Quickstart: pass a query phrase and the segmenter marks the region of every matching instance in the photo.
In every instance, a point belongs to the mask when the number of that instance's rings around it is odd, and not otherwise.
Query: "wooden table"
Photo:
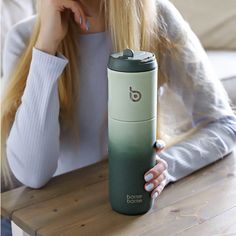
[[[1,214],[6,217],[10,217],[14,222],[18,226],[30,235],[41,235],[45,236],[52,235],[79,235],[96,235],[100,236],[107,235],[117,235],[121,236],[132,235],[153,235],[167,236],[176,235],[187,236],[236,235],[236,151],[233,153],[221,160],[173,184],[169,184],[159,198],[155,202],[152,209],[144,215],[132,216],[123,215],[113,211],[110,206],[108,192],[108,164],[107,160],[52,179],[44,188],[37,190],[21,187],[5,193],[1,194],[2,200]]]

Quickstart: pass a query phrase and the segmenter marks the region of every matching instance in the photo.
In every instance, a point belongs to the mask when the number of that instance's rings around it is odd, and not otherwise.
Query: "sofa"
[[[217,75],[223,84],[231,100],[233,109],[236,111],[236,0],[229,0],[225,1],[219,0],[170,0],[180,12],[184,18],[189,24],[193,31],[196,33],[207,52],[208,56]]]

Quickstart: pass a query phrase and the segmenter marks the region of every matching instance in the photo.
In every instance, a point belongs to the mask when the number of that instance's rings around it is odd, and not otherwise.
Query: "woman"
[[[221,158],[231,152],[236,142],[236,118],[231,109],[227,95],[221,84],[212,71],[205,52],[199,41],[174,6],[168,0],[76,0],[40,0],[39,15],[15,26],[8,34],[4,54],[4,71],[7,84],[3,100],[2,121],[3,145],[6,151],[2,155],[4,166],[3,185],[5,190],[21,184],[34,188],[39,188],[45,185],[52,177],[99,161],[106,157],[107,151],[107,86],[106,67],[109,54],[127,48],[155,52],[159,65],[159,73],[158,140],[164,140],[168,146],[161,152],[164,146],[162,141],[157,142],[156,149],[158,153],[156,165],[145,173],[144,178],[146,182],[144,187],[154,199],[159,195],[167,183],[179,180],[200,168]]]

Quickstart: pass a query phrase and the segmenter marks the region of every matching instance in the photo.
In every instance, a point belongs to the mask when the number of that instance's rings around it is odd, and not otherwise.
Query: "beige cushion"
[[[236,108],[236,51],[207,51],[207,54],[214,69],[219,79],[220,79],[224,86],[231,100],[232,104],[233,107]]]
[[[184,17],[189,23],[193,30],[198,36],[205,47],[209,49],[236,49],[236,0],[228,0],[224,1],[220,0],[171,0]]]

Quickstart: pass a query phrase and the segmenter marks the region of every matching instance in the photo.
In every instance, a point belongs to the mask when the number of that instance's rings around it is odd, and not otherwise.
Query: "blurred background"
[[[218,77],[222,82],[228,93],[231,99],[233,108],[236,109],[236,0],[228,0],[224,1],[220,0],[171,0],[197,35],[206,50],[210,60],[216,72]],[[36,0],[2,0],[1,19],[1,59],[4,45],[5,36],[10,28],[15,24],[24,19],[29,17],[35,13],[36,9],[35,4]],[[1,69],[1,76],[3,75]]]

